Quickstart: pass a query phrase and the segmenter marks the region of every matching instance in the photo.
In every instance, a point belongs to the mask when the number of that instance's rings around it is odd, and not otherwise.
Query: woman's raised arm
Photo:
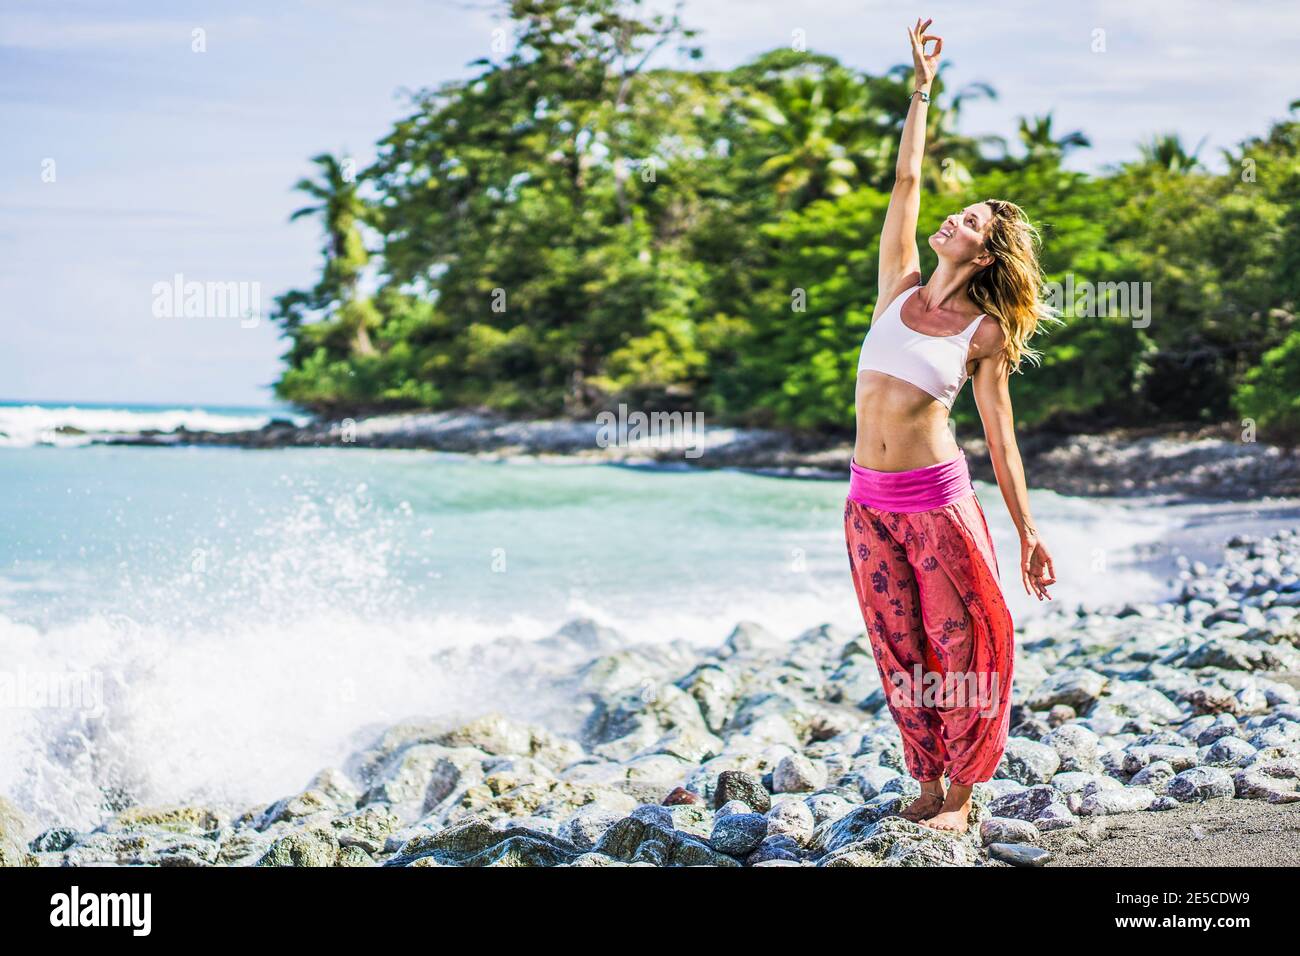
[[[919,271],[919,258],[915,234],[919,214],[921,165],[925,146],[927,101],[942,48],[942,38],[925,33],[933,20],[917,20],[916,26],[908,28],[914,64],[914,89],[900,142],[894,184],[880,240],[877,304],[874,319],[897,294],[900,281]],[[927,55],[924,46],[932,40],[936,43],[933,52]]]

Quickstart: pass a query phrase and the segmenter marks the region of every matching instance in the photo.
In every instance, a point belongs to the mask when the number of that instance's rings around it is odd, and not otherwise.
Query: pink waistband
[[[917,469],[900,472],[884,472],[863,468],[850,458],[851,475],[849,497],[853,500],[878,510],[907,513],[926,511],[945,506],[973,492],[964,450],[956,458]]]

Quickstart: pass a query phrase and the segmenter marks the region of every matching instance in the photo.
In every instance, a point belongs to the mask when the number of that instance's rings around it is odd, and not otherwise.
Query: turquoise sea
[[[845,483],[763,477],[735,471],[641,468],[572,461],[503,460],[418,452],[324,449],[140,448],[89,443],[95,434],[145,427],[247,428],[283,410],[0,405],[0,660],[0,790],[44,818],[86,827],[99,821],[107,794],[152,804],[202,798],[252,803],[299,789],[314,772],[338,760],[366,728],[411,717],[500,710],[526,715],[538,705],[495,684],[492,672],[458,672],[435,654],[511,635],[527,640],[546,636],[573,618],[593,618],[634,641],[721,642],[739,620],[753,620],[789,637],[823,622],[860,630],[841,532]],[[1058,560],[1057,606],[1142,599],[1168,586],[1146,562],[1173,520],[1165,513],[1035,491],[1036,517]],[[996,488],[980,485],[1013,613],[1019,622],[1044,610],[1020,589],[1012,531]],[[72,683],[79,700],[53,700]]]

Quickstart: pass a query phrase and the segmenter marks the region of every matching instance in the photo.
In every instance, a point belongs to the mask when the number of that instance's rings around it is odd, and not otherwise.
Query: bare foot
[[[944,802],[944,796],[943,792],[923,791],[920,795],[905,807],[898,811],[898,815],[913,822],[918,822],[939,812]]]
[[[938,830],[960,834],[968,831],[968,818],[971,808],[971,787],[953,783],[950,787],[940,811],[921,822],[926,826]]]
[[[968,829],[967,820],[968,810],[960,808],[955,810],[946,810],[938,813],[922,821],[923,825],[939,830],[957,833],[965,833]]]

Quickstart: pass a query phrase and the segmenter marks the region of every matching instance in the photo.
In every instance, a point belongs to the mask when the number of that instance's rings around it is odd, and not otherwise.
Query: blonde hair
[[[1042,354],[1029,346],[1027,342],[1047,324],[1063,324],[1052,307],[1043,298],[1044,281],[1038,258],[1041,236],[1021,207],[1006,200],[985,199],[993,214],[985,247],[993,256],[994,262],[976,274],[967,290],[969,296],[983,312],[995,318],[1003,331],[1005,339],[1004,351],[1012,371],[1019,371],[1022,359],[1038,365]]]

